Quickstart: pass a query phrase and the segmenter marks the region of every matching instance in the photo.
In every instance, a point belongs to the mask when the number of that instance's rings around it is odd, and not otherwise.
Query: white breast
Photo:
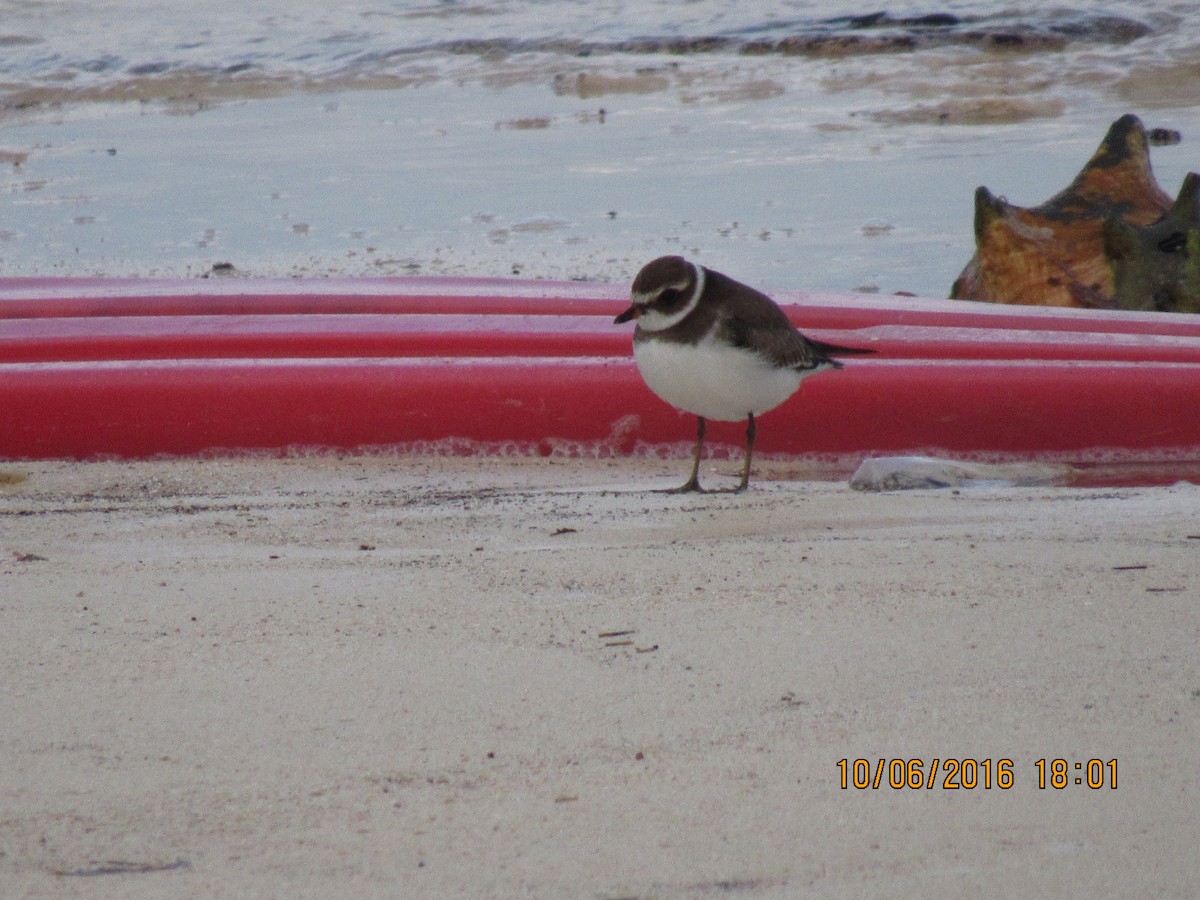
[[[820,369],[801,372],[773,367],[758,355],[709,338],[696,345],[684,345],[661,340],[645,340],[634,343],[634,357],[642,377],[653,392],[671,405],[690,413],[717,421],[744,421],[750,413],[759,414],[775,408],[796,391],[802,379]]]

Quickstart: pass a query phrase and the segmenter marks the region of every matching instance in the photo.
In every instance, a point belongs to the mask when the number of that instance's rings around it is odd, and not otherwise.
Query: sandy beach
[[[890,898],[1199,897],[1200,486],[1138,487],[1097,466],[1086,483],[861,492],[799,460],[760,460],[748,494],[664,495],[686,476],[686,460],[374,456],[0,463],[0,898],[13,898]],[[625,286],[651,257],[680,253],[764,290],[945,297],[975,249],[973,197],[979,186],[1022,206],[1041,204],[1069,185],[1117,118],[1133,112],[1164,136],[1152,150],[1155,178],[1171,197],[1198,166],[1200,14],[1173,0],[1095,0],[1083,9],[991,1],[935,7],[909,0],[863,16],[833,2],[376,2],[142,3],[136,15],[113,15],[112,4],[0,2],[0,275],[182,278],[202,292],[256,291],[263,278],[485,277]],[[739,457],[705,463],[705,484],[733,483]],[[1176,477],[1200,483],[1192,455],[1154,460]],[[1093,421],[1110,421],[1072,392],[1071,403]]]
[[[5,464],[0,492],[0,622],[7,650],[0,658],[0,893],[7,897],[793,897],[1195,896],[1200,884],[1194,865],[1200,696],[1196,621],[1199,488],[988,487],[863,494],[840,482],[786,480],[768,467],[745,496],[653,494],[683,477],[681,460],[317,459]],[[933,788],[891,788],[893,769],[921,781],[938,759]],[[736,460],[706,465],[710,483],[736,471]],[[856,772],[872,779],[884,759],[880,787],[854,788]],[[1054,789],[1053,759],[1066,759],[1065,787]]]

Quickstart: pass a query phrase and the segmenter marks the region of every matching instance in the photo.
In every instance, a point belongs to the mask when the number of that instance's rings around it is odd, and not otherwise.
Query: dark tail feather
[[[877,353],[875,349],[847,347],[828,343],[809,338],[808,341],[812,344],[818,355],[835,368],[839,368],[843,366],[835,357],[840,356],[865,355]]]

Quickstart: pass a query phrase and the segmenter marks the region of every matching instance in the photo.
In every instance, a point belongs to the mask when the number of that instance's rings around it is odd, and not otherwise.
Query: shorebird
[[[793,326],[778,305],[766,295],[723,274],[677,256],[663,256],[645,265],[632,282],[630,307],[615,318],[614,325],[637,320],[633,340],[634,359],[643,378],[653,392],[672,406],[698,416],[696,447],[689,480],[671,492],[701,491],[698,474],[707,421],[747,421],[746,454],[736,493],[747,489],[756,430],[755,416],[772,410],[793,395],[804,379],[819,372],[842,367],[836,356],[874,353],[870,350],[837,346],[806,337]]]

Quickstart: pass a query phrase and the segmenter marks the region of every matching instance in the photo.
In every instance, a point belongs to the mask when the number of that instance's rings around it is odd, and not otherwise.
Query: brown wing
[[[811,339],[796,330],[780,307],[766,295],[752,288],[710,271],[709,276],[717,275],[724,280],[732,301],[727,306],[721,325],[724,334],[734,345],[757,351],[779,368],[811,369],[822,365],[841,366],[833,357],[845,354],[865,354],[875,352],[867,349],[846,348]]]
[[[779,368],[810,369],[833,361],[820,353],[816,345],[789,325],[789,329],[762,327],[736,318],[725,323],[729,339],[736,346],[754,350]]]

